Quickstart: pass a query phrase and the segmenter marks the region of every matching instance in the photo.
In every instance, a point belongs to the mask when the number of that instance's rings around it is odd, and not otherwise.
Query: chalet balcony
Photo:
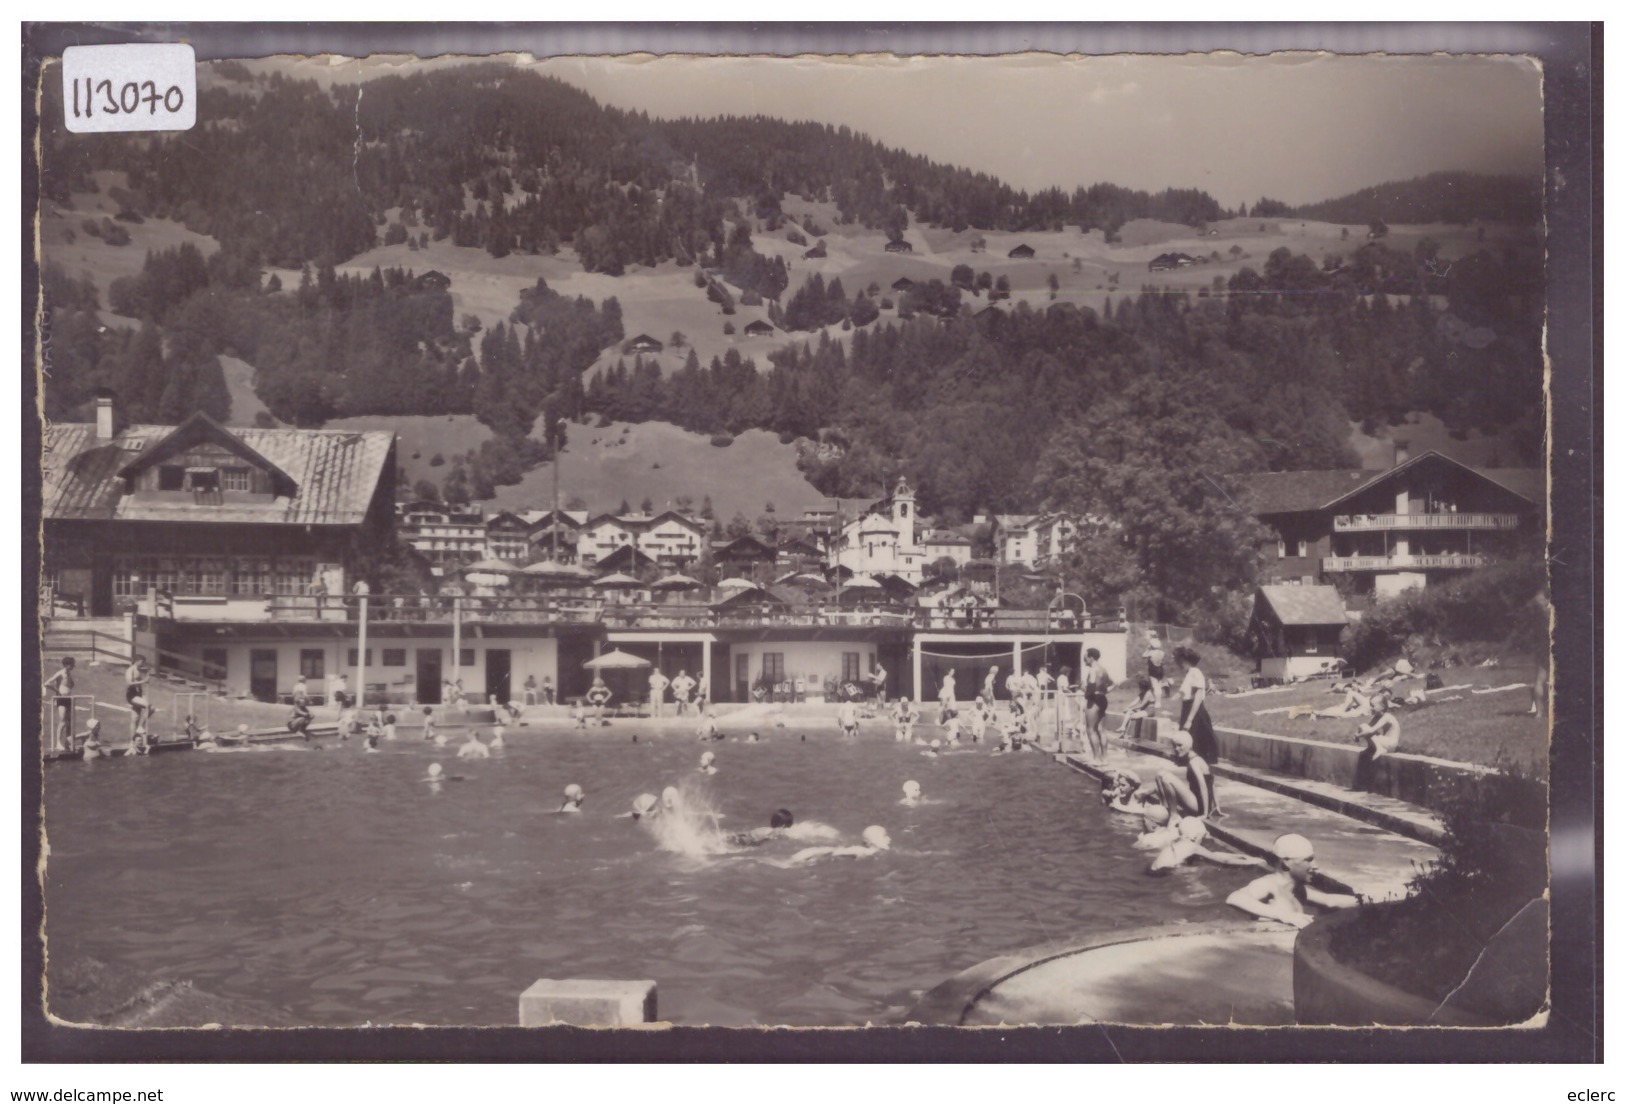
[[[1403,531],[1428,530],[1511,530],[1519,527],[1522,519],[1516,514],[1480,513],[1413,513],[1409,514],[1369,514],[1339,515],[1334,518],[1334,531],[1341,532]]]
[[[1346,572],[1410,570],[1472,569],[1487,566],[1493,558],[1482,554],[1452,553],[1452,554],[1327,557],[1322,560],[1322,570],[1326,572]]]
[[[1062,633],[1121,628],[1119,624],[1067,611],[1001,608],[937,609],[884,603],[793,607],[749,605],[721,608],[702,603],[649,603],[619,602],[596,596],[542,595],[464,596],[368,595],[368,624],[463,625],[600,625],[613,630],[703,630],[725,628],[819,627],[892,628],[935,632],[992,633]],[[205,608],[161,595],[156,608],[156,620],[234,622],[269,622],[282,625],[359,621],[361,600],[355,596],[285,595],[213,601]]]

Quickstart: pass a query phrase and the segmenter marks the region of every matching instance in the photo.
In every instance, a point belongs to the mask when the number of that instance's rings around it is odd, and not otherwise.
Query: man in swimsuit
[[[52,737],[53,746],[68,750],[72,742],[73,728],[73,701],[75,657],[62,657],[60,669],[43,683],[43,693],[46,698],[54,700],[54,721]]]
[[[648,683],[650,696],[651,712],[654,717],[661,717],[663,713],[666,691],[671,682],[659,668],[654,668],[651,672]]]
[[[887,692],[886,688],[888,673],[884,667],[877,661],[874,666],[869,679],[873,683],[877,704],[881,707],[885,707],[887,700]]]
[[[687,714],[691,695],[696,685],[695,681],[687,674],[686,669],[682,669],[676,678],[672,680],[670,687],[677,706],[676,711],[679,717]]]
[[[150,670],[144,657],[136,656],[126,672],[126,700],[132,711],[134,722],[132,739],[140,742],[144,752],[147,733],[147,723],[151,715],[153,708],[145,696],[145,689],[150,676]]]
[[[1276,920],[1302,929],[1315,918],[1305,906],[1313,905],[1319,908],[1349,908],[1358,905],[1358,899],[1351,895],[1327,893],[1312,887],[1309,880],[1314,870],[1314,852],[1312,843],[1302,835],[1288,834],[1277,838],[1273,845],[1275,871],[1256,879],[1228,896],[1227,904],[1261,918]]]

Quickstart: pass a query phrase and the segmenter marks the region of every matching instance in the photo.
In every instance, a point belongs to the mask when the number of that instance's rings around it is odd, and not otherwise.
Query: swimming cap
[[[939,749],[942,745],[940,739],[933,739],[930,744],[931,749]]]
[[[1190,734],[1184,731],[1176,730],[1169,738],[1170,742],[1176,749],[1189,751],[1193,746],[1193,740]]]
[[[700,759],[701,767],[709,765],[714,762],[715,756],[713,752],[708,751],[703,753]]]
[[[668,786],[663,791],[661,796],[663,805],[669,809],[675,809],[678,803],[680,795],[675,787]]]
[[[1312,859],[1314,855],[1313,845],[1308,839],[1298,834],[1285,834],[1275,840],[1273,848],[1276,857],[1284,861],[1289,860]]]
[[[242,734],[246,734],[248,731],[248,726],[246,723],[238,724],[237,731]]]
[[[654,794],[644,793],[634,798],[632,805],[634,818],[638,818],[649,814],[655,810],[658,804],[658,799]]]
[[[888,834],[884,827],[876,825],[866,828],[862,834],[862,841],[872,848],[885,850],[889,848],[891,842]]]
[[[1126,781],[1137,787],[1141,784],[1141,780],[1135,771],[1125,769],[1117,772],[1117,777],[1119,781]]]
[[[903,791],[906,797],[918,797],[921,791],[921,788],[918,782],[910,779],[903,784]]]
[[[568,784],[564,791],[564,796],[568,799],[580,799],[583,795],[583,789],[577,784]]]
[[[1402,674],[1411,674],[1415,670],[1412,664],[1407,658],[1402,658],[1395,662],[1394,667],[1395,671]]]
[[[428,775],[432,778],[438,777],[442,772],[442,768],[440,764],[436,763],[431,763],[428,769]]]
[[[772,814],[770,821],[770,827],[777,829],[780,828],[787,828],[793,826],[794,820],[793,814],[787,809],[781,808]]]

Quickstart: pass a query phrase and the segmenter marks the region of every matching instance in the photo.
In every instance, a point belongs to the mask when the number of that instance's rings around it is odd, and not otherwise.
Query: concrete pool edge
[[[1063,940],[1040,944],[984,961],[958,973],[925,993],[907,1014],[906,1023],[930,1026],[967,1026],[964,1021],[974,1008],[1004,983],[1018,976],[1073,957],[1125,946],[1165,940],[1232,936],[1287,935],[1281,926],[1264,921],[1237,921],[1196,926],[1178,923],[1155,925],[1101,935],[1083,940]],[[1056,1026],[1049,1022],[1030,1026]]]

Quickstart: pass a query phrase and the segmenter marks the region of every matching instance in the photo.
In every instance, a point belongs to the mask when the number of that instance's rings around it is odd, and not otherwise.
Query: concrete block
[[[521,994],[519,1002],[519,1022],[521,1027],[537,1027],[560,1023],[581,1026],[620,1026],[656,1022],[657,983],[650,980],[544,979],[537,981]]]

